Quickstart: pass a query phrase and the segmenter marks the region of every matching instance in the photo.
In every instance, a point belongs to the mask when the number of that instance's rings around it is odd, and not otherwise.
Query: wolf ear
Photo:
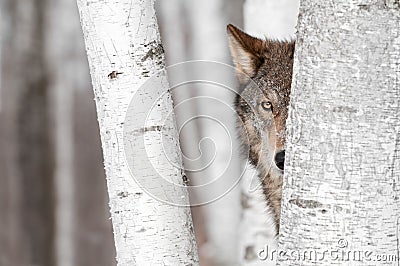
[[[240,83],[244,84],[248,82],[256,73],[263,62],[264,42],[257,38],[250,36],[234,26],[230,24],[227,27],[228,36],[230,49],[236,69],[237,75]]]

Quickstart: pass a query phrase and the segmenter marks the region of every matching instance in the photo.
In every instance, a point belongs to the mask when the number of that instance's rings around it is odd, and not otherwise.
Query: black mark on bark
[[[321,208],[324,206],[323,204],[319,202],[314,200],[296,199],[292,199],[288,201],[290,202],[288,203],[293,204],[301,208],[310,209]]]
[[[156,59],[163,59],[164,49],[161,43],[154,43],[148,46],[150,46],[150,47],[148,51],[144,57],[140,60],[143,62],[149,59],[155,60]]]
[[[166,129],[162,126],[148,126],[150,127],[146,127],[134,130],[130,132],[131,134],[135,136],[137,135],[141,135],[147,132],[160,132],[164,129]]]
[[[129,197],[128,196],[128,192],[121,192],[116,195],[122,199],[123,198]]]
[[[119,75],[124,73],[122,72],[112,71],[109,75],[108,73],[108,78],[112,80],[112,79],[116,79],[118,76]]]
[[[385,7],[395,9],[400,9],[400,0],[384,0],[384,3]]]

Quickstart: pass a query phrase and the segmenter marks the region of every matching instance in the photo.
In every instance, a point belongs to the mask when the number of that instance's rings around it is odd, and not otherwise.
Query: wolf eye
[[[264,101],[261,103],[261,107],[265,110],[268,111],[272,111],[272,103],[268,101]]]

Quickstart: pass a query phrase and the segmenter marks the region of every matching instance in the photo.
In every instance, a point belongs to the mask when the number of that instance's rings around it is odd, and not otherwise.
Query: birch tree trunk
[[[172,102],[166,78],[163,50],[158,31],[154,8],[154,0],[110,1],[112,2],[78,0],[78,4],[88,55],[95,95],[106,170],[118,265],[198,265],[198,260],[194,238],[187,193],[182,176],[182,169],[174,118],[172,112]]]
[[[399,255],[400,138],[400,92],[400,7],[398,1],[340,1],[322,3],[315,1],[303,0],[300,7],[290,111],[287,126],[288,130],[281,224],[280,249],[287,252],[280,257],[278,265],[394,265],[393,258]],[[299,254],[309,254],[303,259],[294,257],[293,250]]]

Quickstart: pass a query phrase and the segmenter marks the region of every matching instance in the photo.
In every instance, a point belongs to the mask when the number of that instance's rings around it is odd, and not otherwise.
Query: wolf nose
[[[277,167],[281,170],[284,170],[285,153],[285,150],[281,150],[283,151],[278,152],[275,157],[275,163]]]

